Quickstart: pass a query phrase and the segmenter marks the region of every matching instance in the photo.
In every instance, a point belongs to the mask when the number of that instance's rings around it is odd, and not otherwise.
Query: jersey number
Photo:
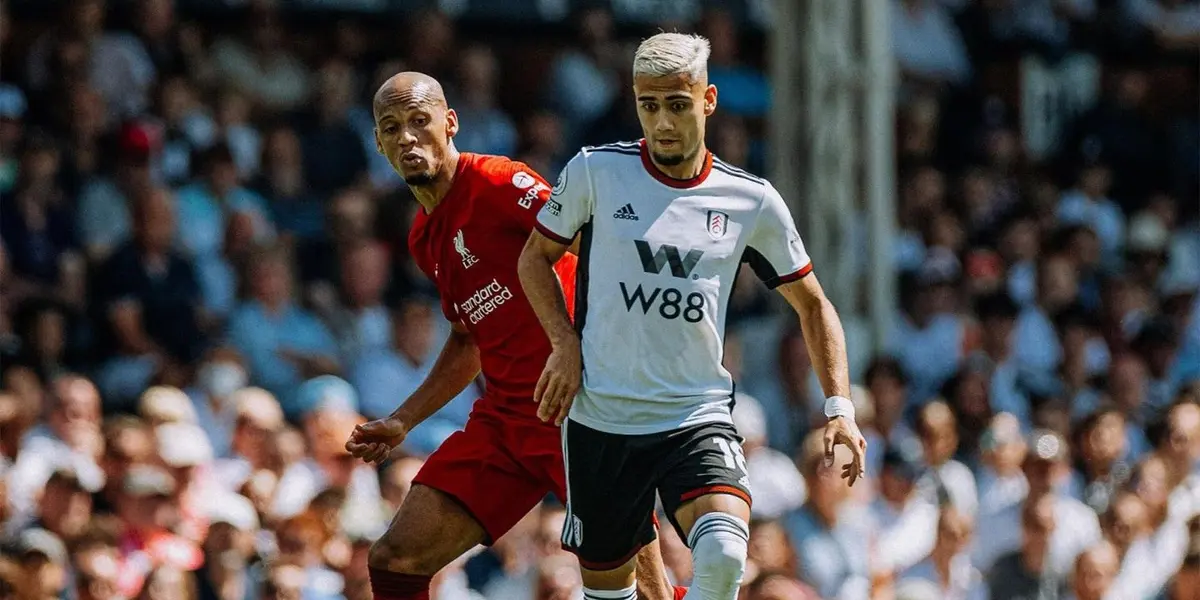
[[[648,296],[640,283],[630,292],[625,283],[620,281],[621,292],[628,311],[632,312],[635,306],[640,306],[644,314],[649,314],[657,302],[657,313],[665,319],[672,320],[682,317],[688,323],[696,323],[704,319],[705,296],[697,292],[691,292],[685,297],[681,291],[675,288],[655,288]]]
[[[738,443],[729,441],[723,438],[715,437],[711,439],[721,450],[723,454],[726,467],[732,470],[736,468],[741,470],[744,475],[748,473],[742,447]]]

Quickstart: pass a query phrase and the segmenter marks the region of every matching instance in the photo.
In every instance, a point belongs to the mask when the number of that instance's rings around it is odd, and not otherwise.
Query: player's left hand
[[[580,386],[582,367],[581,353],[579,343],[575,341],[554,348],[548,359],[534,391],[534,401],[539,404],[537,415],[544,422],[554,421],[555,425],[561,425],[567,416],[576,393]]]
[[[843,466],[842,478],[849,480],[849,485],[853,486],[859,478],[865,475],[865,458],[867,443],[856,423],[852,420],[845,417],[838,417],[829,420],[824,431],[824,449],[827,466],[832,466],[835,446],[840,444],[849,448],[852,453],[852,461]]]

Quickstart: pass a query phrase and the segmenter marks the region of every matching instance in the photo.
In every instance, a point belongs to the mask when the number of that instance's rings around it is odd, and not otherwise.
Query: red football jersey
[[[536,223],[537,214],[550,195],[551,186],[527,165],[504,157],[463,153],[460,157],[451,189],[431,214],[419,209],[408,238],[411,254],[419,268],[436,283],[445,317],[452,322],[460,322],[469,330],[480,352],[481,367],[486,380],[486,392],[475,408],[497,413],[536,419],[536,406],[532,400],[534,389],[551,350],[550,343],[524,293],[517,272],[517,261]],[[555,268],[565,293],[568,310],[573,314],[576,256],[567,253]]]

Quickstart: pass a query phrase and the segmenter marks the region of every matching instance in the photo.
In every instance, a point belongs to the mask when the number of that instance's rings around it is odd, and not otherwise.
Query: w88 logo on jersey
[[[673,320],[681,318],[690,323],[697,323],[704,319],[705,296],[698,292],[691,292],[686,294],[675,287],[664,287],[644,288],[640,283],[631,288],[623,281],[619,285],[624,302],[629,313],[639,309],[646,315],[656,312],[662,319]]]

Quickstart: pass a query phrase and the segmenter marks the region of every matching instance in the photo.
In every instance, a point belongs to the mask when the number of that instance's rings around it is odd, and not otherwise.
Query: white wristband
[[[839,396],[834,396],[826,399],[824,407],[825,416],[830,419],[838,417],[844,417],[851,421],[855,421],[855,409],[853,403],[847,398]]]

